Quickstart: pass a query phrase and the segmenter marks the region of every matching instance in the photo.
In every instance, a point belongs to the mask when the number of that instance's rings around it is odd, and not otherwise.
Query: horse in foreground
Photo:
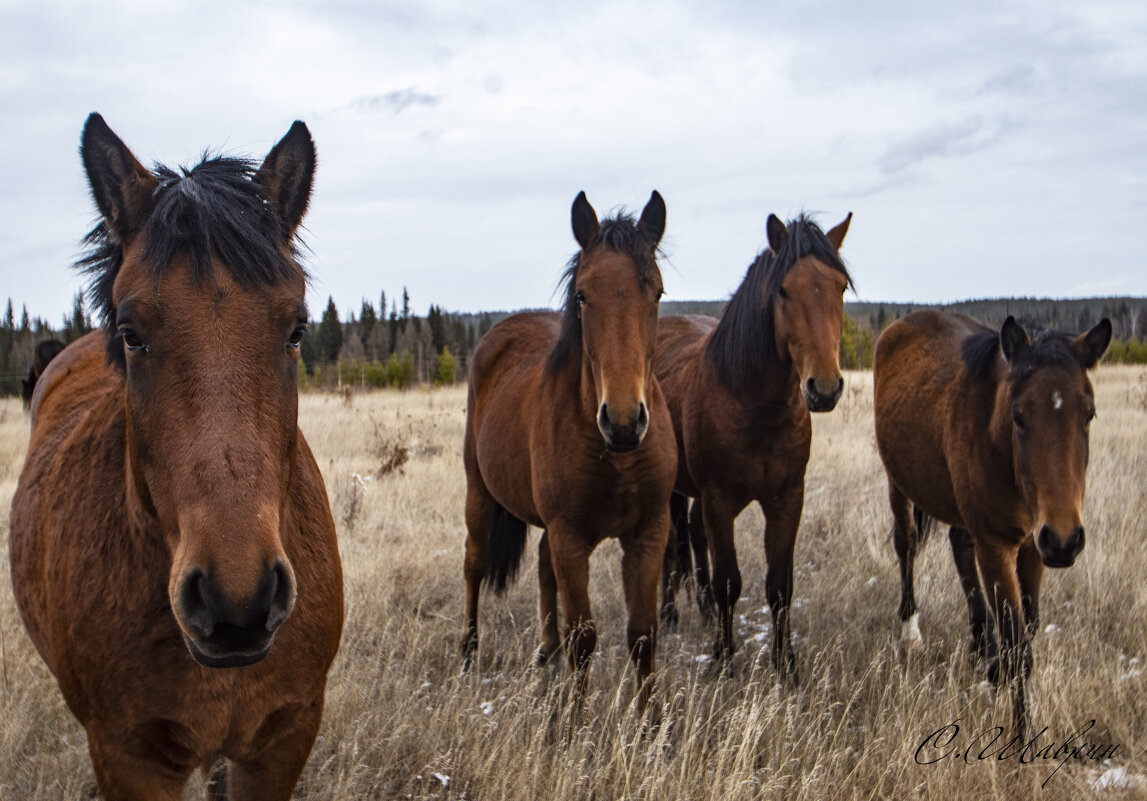
[[[652,368],[662,281],[655,250],[665,228],[665,205],[656,191],[637,220],[621,215],[600,222],[583,192],[573,201],[572,228],[580,249],[566,273],[564,311],[516,314],[497,324],[482,338],[471,360],[464,451],[466,478],[465,620],[462,641],[464,666],[470,665],[478,646],[478,598],[483,582],[500,593],[516,573],[525,546],[527,524],[545,529],[539,545],[540,614],[543,628],[538,660],[544,664],[560,647],[556,615],[559,592],[564,613],[564,637],[578,695],[584,693],[587,665],[597,643],[588,590],[589,555],[607,536],[620,539],[628,619],[628,641],[642,704],[647,701],[656,645],[658,576],[669,530],[668,508],[676,462],[671,420]]]
[[[294,235],[309,202],[316,152],[306,125],[296,122],[260,165],[232,158],[206,159],[192,170],[145,169],[97,113],[84,126],[80,153],[102,221],[86,240],[91,249],[81,263],[91,274],[105,327],[77,340],[51,362],[35,390],[29,451],[12,505],[10,551],[15,599],[33,642],[51,670],[71,711],[85,727],[96,778],[104,799],[178,799],[191,772],[216,766],[216,791],[234,799],[288,799],[320,727],[327,672],[338,648],[343,618],[342,575],[333,523],[321,475],[297,425],[296,374],[299,342],[309,319],[304,301],[306,276],[294,257]]]
[[[773,663],[778,671],[795,679],[795,660],[791,648],[788,612],[792,594],[794,548],[803,505],[805,474],[812,436],[810,413],[832,411],[843,391],[843,379],[839,367],[839,345],[843,322],[843,293],[853,283],[838,253],[852,215],[826,233],[805,216],[785,224],[771,214],[766,225],[769,248],[756,257],[719,321],[700,316],[666,316],[659,321],[655,371],[667,399],[677,439],[679,456],[674,499],[674,525],[678,540],[675,552],[687,557],[686,536],[693,542],[698,595],[704,613],[710,604],[716,605],[718,632],[715,648],[718,658],[726,659],[734,653],[733,610],[742,589],[734,542],[734,520],[750,502],[759,502],[766,517],[764,542],[768,563],[766,587],[774,625]],[[684,566],[673,569],[674,553],[666,553],[663,617],[674,622],[677,581],[688,571],[688,558],[675,560]],[[685,497],[700,499],[686,518]],[[714,572],[710,583],[707,558],[711,553]]]
[[[1030,637],[1038,628],[1039,593],[1044,567],[1071,567],[1085,543],[1081,514],[1089,449],[1089,425],[1095,414],[1095,402],[1087,371],[1095,366],[1109,344],[1113,328],[1106,318],[1079,337],[1048,331],[1032,337],[1010,316],[997,332],[963,315],[923,310],[892,323],[877,340],[874,365],[876,442],[888,476],[894,542],[901,565],[902,597],[899,612],[906,640],[919,640],[912,568],[921,537],[918,524],[927,516],[948,524],[952,551],[969,610],[974,647],[987,666],[989,678],[997,685],[1013,684],[1015,726],[1022,732],[1031,726],[1023,685],[1032,668]],[[989,608],[998,637],[992,635]]]

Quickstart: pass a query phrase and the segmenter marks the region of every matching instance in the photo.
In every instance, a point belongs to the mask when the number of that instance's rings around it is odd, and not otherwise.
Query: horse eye
[[[785,288],[782,285],[779,289],[778,293],[781,298],[785,300],[789,300],[789,295]]]
[[[1089,426],[1091,422],[1095,419],[1097,415],[1095,409],[1090,409],[1085,419],[1085,428]]]
[[[291,349],[297,349],[299,346],[302,339],[309,327],[305,324],[301,324],[294,329],[287,342],[287,347]]]
[[[575,300],[579,305],[583,305],[587,302],[586,297],[583,291],[579,290],[575,294]]]
[[[120,328],[117,333],[124,343],[127,350],[131,352],[148,352],[148,345],[141,339],[133,329],[127,328]]]
[[[1016,428],[1020,430],[1026,430],[1026,425],[1023,416],[1018,410],[1013,410],[1012,415],[1012,420]]]
[[[656,294],[655,299],[656,302],[660,302],[660,301],[664,295],[664,290],[659,290]]]

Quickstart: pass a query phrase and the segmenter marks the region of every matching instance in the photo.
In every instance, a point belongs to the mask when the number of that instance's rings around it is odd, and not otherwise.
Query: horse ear
[[[849,212],[845,219],[839,224],[826,233],[826,237],[836,250],[839,250],[847,233],[853,212]]]
[[[1002,325],[999,336],[1001,350],[1006,360],[1011,362],[1030,345],[1030,341],[1027,333],[1023,328],[1010,314]]]
[[[575,199],[571,211],[571,223],[575,238],[583,250],[588,248],[593,242],[600,228],[596,213],[586,198],[585,192],[581,191]]]
[[[1084,369],[1090,369],[1095,366],[1106,350],[1112,337],[1112,325],[1109,319],[1103,318],[1099,323],[1073,341],[1072,347]]]
[[[316,150],[308,129],[303,122],[296,120],[287,133],[271,150],[253,178],[264,188],[268,200],[275,208],[285,226],[285,241],[290,241],[304,216],[309,203],[316,163]]]
[[[779,251],[787,239],[787,229],[784,223],[774,214],[770,214],[767,220],[766,229],[770,249],[775,253]]]
[[[159,181],[140,163],[99,114],[94,112],[87,118],[81,138],[80,154],[96,204],[113,239],[121,245],[126,245],[139,233],[153,208],[153,193]]]
[[[666,222],[666,207],[662,196],[654,189],[641,215],[636,227],[646,240],[654,246],[658,244],[664,233]]]

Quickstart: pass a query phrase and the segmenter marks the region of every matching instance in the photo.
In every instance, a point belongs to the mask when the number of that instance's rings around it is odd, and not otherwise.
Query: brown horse
[[[1037,630],[1039,591],[1044,567],[1070,567],[1085,545],[1081,514],[1088,454],[1088,431],[1096,406],[1086,371],[1095,365],[1110,342],[1112,327],[1106,318],[1080,337],[1047,331],[1033,338],[1010,316],[997,332],[966,316],[927,311],[911,314],[888,327],[877,342],[874,367],[876,439],[888,477],[894,540],[901,567],[902,597],[899,611],[906,639],[919,639],[913,585],[913,563],[922,535],[918,527],[925,515],[950,525],[950,543],[969,609],[974,644],[995,684],[1013,683],[1015,722],[1021,732],[1030,725],[1023,685],[1033,663],[1029,637]],[[989,603],[998,636],[998,647],[990,631]]]
[[[90,115],[83,131],[81,155],[102,221],[86,240],[92,248],[84,259],[106,327],[73,343],[51,362],[35,392],[30,448],[11,511],[11,575],[19,608],[33,642],[55,676],[68,706],[85,728],[97,782],[105,799],[179,799],[189,774],[225,759],[216,775],[234,799],[288,799],[307,758],[320,723],[327,672],[338,648],[343,616],[342,577],[335,532],[321,475],[296,423],[298,343],[306,327],[305,274],[293,257],[294,235],[308,204],[316,159],[307,126],[297,121],[260,166],[235,158],[212,158],[184,172],[144,168],[98,114]]]
[[[471,362],[464,454],[467,483],[466,520],[464,663],[468,667],[478,646],[478,593],[483,582],[499,593],[515,575],[525,547],[527,523],[545,530],[539,546],[540,613],[543,631],[538,660],[544,663],[558,650],[557,595],[561,594],[568,656],[578,693],[584,692],[588,662],[597,642],[588,593],[589,555],[607,536],[620,539],[628,616],[628,640],[642,702],[647,700],[656,644],[658,573],[669,530],[668,505],[676,463],[671,421],[652,369],[662,279],[656,263],[656,248],[665,226],[665,205],[655,191],[637,222],[623,214],[600,222],[582,192],[572,204],[572,229],[581,249],[565,272],[566,298],[563,313],[517,313],[491,329],[479,343]]]
[[[26,377],[21,380],[22,388],[22,397],[25,408],[30,407],[35,385],[51,360],[63,350],[66,345],[55,339],[45,339],[35,345],[33,362],[29,367]]]
[[[675,495],[675,528],[682,542],[687,530],[694,544],[699,599],[704,607],[711,592],[718,616],[717,658],[726,659],[733,654],[733,609],[742,589],[734,542],[734,519],[752,500],[760,503],[766,518],[764,543],[768,561],[767,594],[774,621],[773,661],[778,671],[795,679],[795,661],[791,650],[788,611],[791,602],[794,547],[803,504],[805,470],[810,453],[811,431],[810,411],[832,411],[844,388],[838,359],[843,317],[843,293],[852,283],[838,252],[851,221],[851,215],[826,234],[803,215],[786,226],[773,214],[766,223],[769,247],[755,259],[719,321],[700,316],[670,316],[660,319],[655,370],[669,405],[679,449],[676,493],[701,500],[688,521],[683,519],[684,499]],[[673,622],[677,573],[666,570],[663,617]],[[710,585],[705,542],[714,562]]]

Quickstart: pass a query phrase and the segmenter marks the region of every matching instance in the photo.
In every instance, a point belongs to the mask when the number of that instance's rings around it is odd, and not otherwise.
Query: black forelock
[[[856,289],[839,253],[816,223],[806,215],[802,214],[787,224],[787,237],[777,253],[767,249],[758,254],[748,269],[742,282],[729,301],[707,346],[707,352],[716,367],[719,378],[727,387],[736,387],[752,380],[769,360],[776,358],[773,301],[779,293],[787,273],[799,260],[811,256],[845,276],[849,288]]]
[[[215,257],[226,266],[235,280],[243,286],[271,285],[306,272],[280,248],[289,233],[260,184],[253,180],[257,165],[248,159],[206,156],[197,166],[177,172],[158,164],[152,170],[159,184],[153,195],[154,206],[142,230],[144,246],[142,258],[156,280],[161,277],[176,253],[188,251],[193,281],[197,284],[213,279]],[[122,365],[124,356],[114,337],[116,325],[112,289],[124,258],[123,243],[117,242],[102,219],[82,240],[86,250],[76,262],[77,269],[92,277],[87,293],[108,334],[109,362]],[[298,256],[298,244],[292,240],[290,256]]]
[[[658,269],[656,261],[658,250],[656,243],[652,243],[641,233],[634,216],[624,213],[619,213],[602,221],[596,236],[587,250],[602,246],[630,257],[638,274],[639,280],[644,287],[650,282]],[[570,260],[560,280],[560,286],[565,297],[559,336],[547,362],[548,369],[552,372],[558,371],[581,352],[581,323],[579,306],[576,299],[576,279],[583,251],[579,251]]]

